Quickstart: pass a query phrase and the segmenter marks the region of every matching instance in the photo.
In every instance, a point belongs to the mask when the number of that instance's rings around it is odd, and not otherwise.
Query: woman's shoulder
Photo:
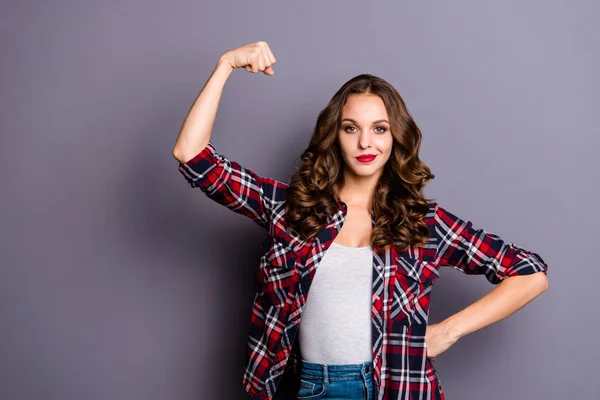
[[[439,205],[435,199],[428,199],[426,200],[427,202],[428,208],[424,217],[424,219],[428,221],[429,224],[433,224],[435,220]]]
[[[264,194],[268,197],[276,201],[285,201],[287,193],[289,187],[289,183],[269,177],[263,177],[263,191],[271,192]]]

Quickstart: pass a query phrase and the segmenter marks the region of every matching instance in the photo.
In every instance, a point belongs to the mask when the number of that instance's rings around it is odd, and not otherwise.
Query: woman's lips
[[[368,163],[372,161],[376,158],[376,155],[362,155],[364,156],[355,157],[358,161],[364,163]]]

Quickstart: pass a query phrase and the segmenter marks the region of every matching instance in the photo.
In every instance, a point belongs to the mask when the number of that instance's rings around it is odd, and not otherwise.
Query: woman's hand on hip
[[[457,342],[458,338],[453,337],[442,323],[437,323],[428,325],[426,331],[426,342],[427,356],[431,361],[435,360],[436,356],[446,351],[446,350]]]

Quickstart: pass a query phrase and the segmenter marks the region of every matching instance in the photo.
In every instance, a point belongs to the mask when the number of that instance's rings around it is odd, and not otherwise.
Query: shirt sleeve
[[[192,188],[199,188],[212,200],[240,214],[247,216],[262,227],[268,230],[275,199],[276,190],[287,188],[286,184],[267,177],[263,177],[220,154],[216,150],[212,142],[208,142],[207,146],[197,155],[185,163],[180,163],[178,168]]]
[[[463,220],[436,204],[435,209],[436,222],[435,227],[438,238],[438,257],[442,266],[447,265],[455,268],[466,274],[484,274],[488,281],[496,285],[509,276],[525,275],[540,272],[547,274],[547,265],[540,255],[505,241],[498,236],[483,229],[474,228],[471,221]]]

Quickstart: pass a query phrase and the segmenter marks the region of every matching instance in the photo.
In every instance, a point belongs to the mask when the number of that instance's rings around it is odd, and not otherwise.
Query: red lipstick
[[[367,155],[363,155],[356,157],[355,157],[358,161],[364,163],[368,163],[372,161],[376,158],[376,155],[370,154],[365,154]]]

